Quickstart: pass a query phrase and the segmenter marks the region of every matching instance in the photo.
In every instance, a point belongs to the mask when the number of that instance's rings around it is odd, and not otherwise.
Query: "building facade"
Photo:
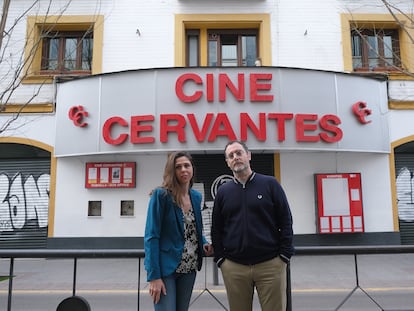
[[[296,245],[406,244],[414,242],[414,210],[412,186],[414,165],[414,132],[413,31],[404,25],[411,24],[410,1],[400,1],[396,8],[377,1],[288,1],[284,0],[246,1],[80,1],[57,2],[24,0],[11,3],[8,9],[1,49],[3,57],[0,66],[2,97],[0,104],[0,247],[141,247],[150,190],[160,184],[167,153],[176,150],[188,150],[194,155],[197,171],[195,187],[202,192],[205,232],[208,237],[212,203],[217,188],[232,177],[224,162],[223,148],[227,141],[235,139],[245,140],[252,152],[253,170],[275,176],[284,187],[292,208]]]

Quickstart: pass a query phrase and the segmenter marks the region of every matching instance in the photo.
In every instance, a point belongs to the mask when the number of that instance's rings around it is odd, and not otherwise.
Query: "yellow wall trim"
[[[412,73],[406,72],[408,73],[400,72],[390,72],[388,73],[387,74],[388,80],[410,80],[410,81],[414,80],[414,74]]]
[[[397,140],[391,143],[391,149],[394,150],[394,148],[395,148],[406,143],[414,141],[414,135],[410,135],[410,136],[405,137]]]
[[[414,101],[389,101],[389,107],[390,109],[403,110],[413,110],[414,108]]]
[[[281,178],[280,161],[280,155],[279,153],[275,153],[274,156],[274,175],[277,180],[281,183]]]
[[[398,206],[396,190],[397,190],[396,185],[396,179],[395,164],[394,149],[393,147],[389,157],[390,176],[391,180],[390,182],[391,188],[391,192],[392,206],[393,222],[394,230],[395,232],[399,232],[399,225],[398,210]]]
[[[4,106],[0,106],[0,114],[15,113],[50,113],[54,112],[54,104],[52,103],[38,103],[34,104],[5,104]]]
[[[52,146],[36,140],[26,138],[14,137],[1,137],[0,135],[0,143],[12,143],[28,145],[37,147],[38,148],[45,150],[53,154],[54,150],[54,147]]]

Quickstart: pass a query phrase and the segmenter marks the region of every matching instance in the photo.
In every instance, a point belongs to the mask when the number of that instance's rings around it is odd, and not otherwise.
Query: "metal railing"
[[[308,256],[312,255],[353,255],[354,258],[355,286],[334,310],[337,311],[341,308],[358,289],[362,291],[381,311],[384,311],[384,308],[367,292],[360,286],[359,280],[358,259],[358,255],[390,254],[399,254],[414,253],[414,245],[371,245],[367,246],[340,246],[308,247],[296,247],[296,255],[304,255]],[[287,311],[292,311],[290,268],[288,270],[288,285],[287,292],[288,302]]]
[[[141,259],[145,257],[145,253],[143,249],[62,249],[19,249],[1,250],[0,248],[0,258],[9,258],[10,260],[8,280],[8,294],[7,311],[12,311],[12,305],[13,280],[14,270],[14,262],[16,258],[45,258],[68,259],[72,258],[74,260],[73,271],[72,297],[76,297],[77,276],[77,260],[81,258],[99,259],[106,258],[138,258],[138,264],[137,287],[138,292],[137,301],[137,310],[140,311],[140,297],[141,263]]]
[[[77,275],[77,260],[81,258],[97,259],[108,258],[138,258],[137,291],[137,310],[140,310],[140,294],[141,272],[141,260],[145,255],[144,250],[140,249],[43,249],[0,249],[0,258],[9,258],[8,293],[7,311],[12,311],[12,305],[14,263],[16,258],[44,258],[67,259],[73,259],[73,280],[72,295],[76,297]],[[359,280],[358,261],[358,255],[381,254],[414,253],[414,245],[372,245],[368,246],[339,246],[309,247],[296,247],[296,256],[305,255],[305,256],[318,255],[353,255],[355,268],[355,286],[335,310],[339,310],[358,288],[374,303],[382,310],[381,305],[360,286]],[[287,291],[288,311],[292,311],[290,270],[288,268],[288,284]],[[196,298],[205,292],[209,294],[221,305],[224,310],[228,309],[220,302],[208,288],[205,282],[205,288]],[[217,271],[212,272],[217,274]]]

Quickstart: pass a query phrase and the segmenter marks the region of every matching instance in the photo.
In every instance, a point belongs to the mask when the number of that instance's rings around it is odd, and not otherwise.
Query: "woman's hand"
[[[161,293],[164,295],[166,295],[166,289],[162,279],[156,279],[149,282],[149,293],[151,296],[154,303],[157,304],[159,301],[161,297]]]
[[[205,251],[205,256],[209,256],[213,255],[214,251],[213,246],[210,244],[204,244],[203,247],[204,253]]]

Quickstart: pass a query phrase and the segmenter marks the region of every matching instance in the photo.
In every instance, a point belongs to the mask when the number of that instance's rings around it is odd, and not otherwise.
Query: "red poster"
[[[93,163],[86,163],[85,186],[87,188],[135,188],[136,184],[136,162],[95,162]]]
[[[362,201],[361,176],[360,173],[335,174],[315,174],[317,198],[317,216],[319,233],[345,233],[364,232],[364,225]]]

